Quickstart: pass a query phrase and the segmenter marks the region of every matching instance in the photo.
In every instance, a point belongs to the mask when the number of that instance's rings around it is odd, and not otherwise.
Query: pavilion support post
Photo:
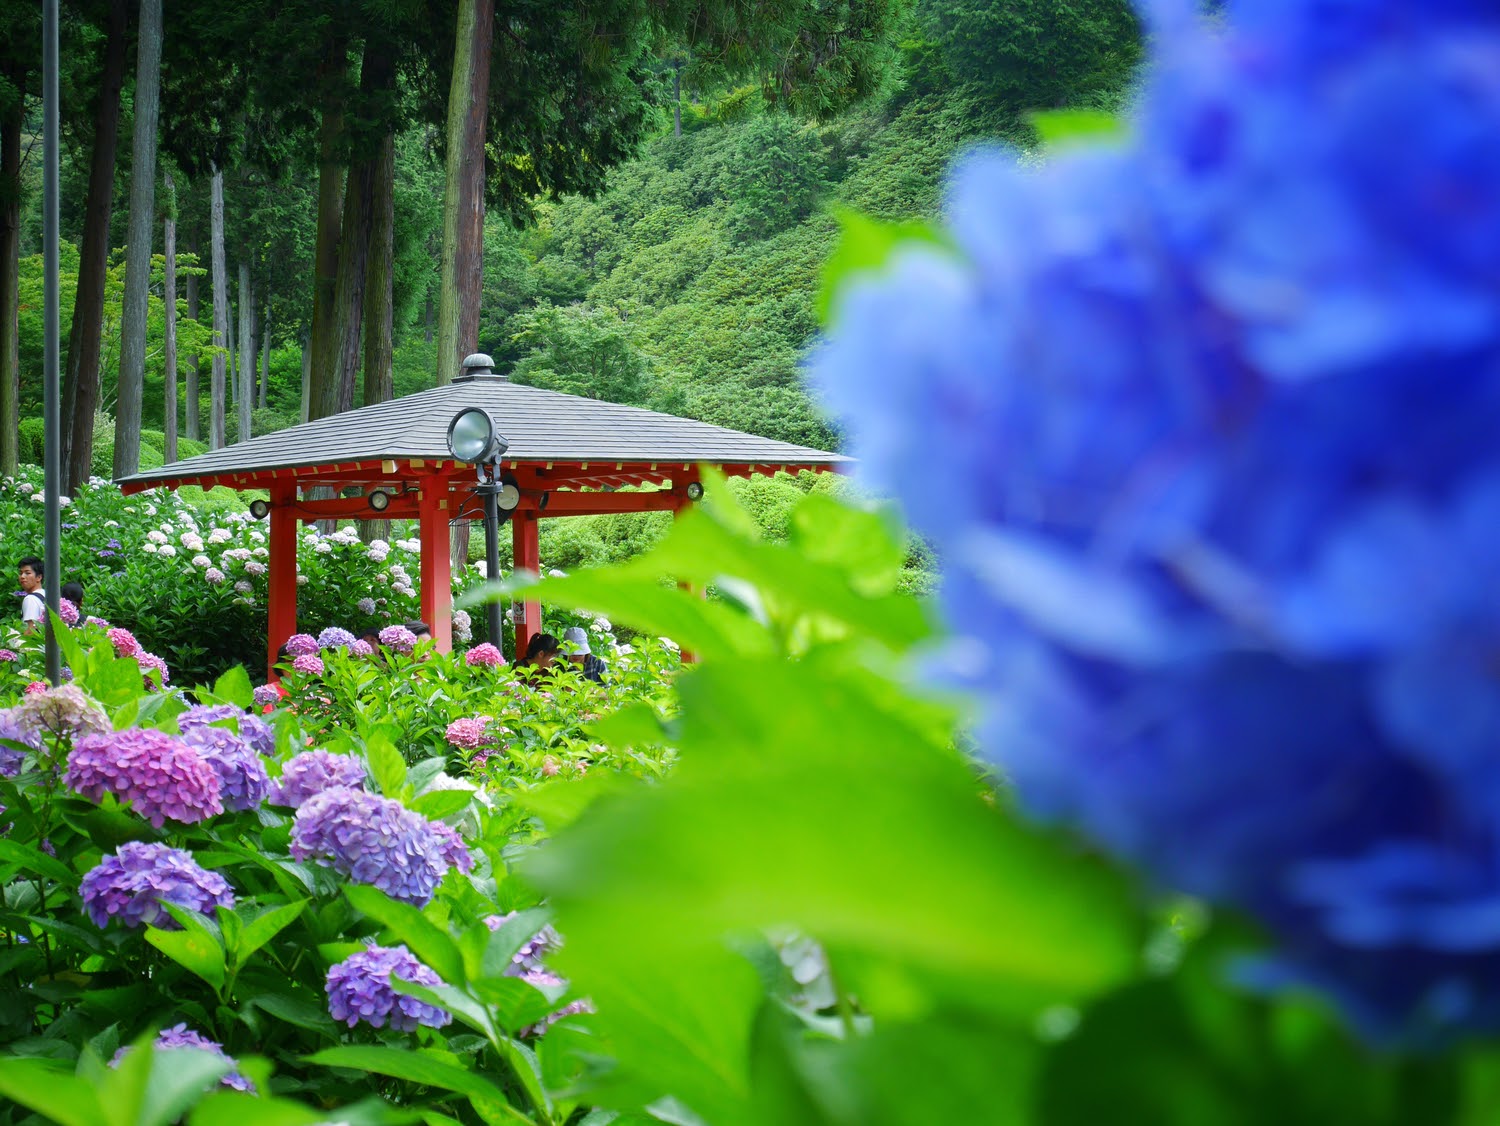
[[[539,526],[536,511],[517,511],[511,518],[514,570],[538,574],[540,569],[539,548]],[[541,607],[539,602],[529,600],[515,603],[513,618],[515,645],[513,659],[518,660],[524,656],[531,637],[541,632]]]
[[[673,511],[674,521],[681,518],[691,507],[684,494]],[[679,581],[678,588],[686,592],[694,594],[701,598],[705,596],[705,590],[688,582]],[[683,664],[694,664],[697,660],[695,653],[686,649],[682,649],[679,654]],[[696,472],[693,480],[697,479]]]
[[[422,618],[431,628],[434,642],[439,652],[450,652],[452,647],[452,587],[449,526],[450,520],[448,480],[440,476],[431,476],[421,483],[418,505],[419,534],[421,543],[420,578],[420,603]]]
[[[268,581],[268,646],[267,665],[268,677],[275,679],[275,665],[279,649],[297,630],[297,542],[298,518],[294,507],[296,490],[294,482],[272,484],[270,491]]]

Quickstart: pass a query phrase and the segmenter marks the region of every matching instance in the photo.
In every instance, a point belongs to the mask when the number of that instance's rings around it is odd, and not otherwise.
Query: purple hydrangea
[[[421,906],[429,902],[448,869],[454,865],[467,872],[473,861],[451,828],[439,822],[432,822],[403,806],[400,802],[346,786],[333,786],[307,799],[299,808],[291,832],[290,853],[297,860],[315,859],[356,882],[373,885],[395,899]]]
[[[403,625],[392,625],[382,628],[379,632],[378,637],[381,644],[394,651],[404,654],[409,654],[413,652],[417,641],[416,635]]]
[[[393,1030],[410,1031],[422,1025],[440,1029],[450,1023],[453,1017],[445,1010],[413,997],[395,993],[390,984],[392,974],[398,980],[426,986],[440,986],[441,980],[436,973],[416,959],[404,944],[393,947],[376,946],[354,954],[329,969],[326,982],[331,1017],[352,1027],[362,1020],[376,1028],[390,1026]]]
[[[190,853],[158,843],[126,842],[82,878],[80,892],[85,909],[95,925],[104,928],[111,919],[119,919],[128,929],[148,924],[165,930],[179,929],[180,925],[161,907],[163,902],[210,915],[216,906],[232,907],[236,899],[225,878],[198,865]]]
[[[281,777],[272,785],[270,801],[274,804],[298,809],[311,797],[335,786],[362,789],[365,781],[366,771],[364,763],[354,756],[338,755],[319,749],[300,753],[285,763]]]
[[[286,642],[285,647],[288,654],[293,657],[314,655],[320,650],[317,639],[308,634],[298,633],[291,636]]]
[[[220,798],[225,810],[244,811],[259,807],[269,794],[271,783],[261,756],[239,735],[225,728],[210,724],[189,726],[182,734],[183,741],[200,752],[208,761],[220,780]]]
[[[276,686],[268,683],[256,687],[253,692],[253,699],[255,704],[260,707],[273,707],[279,702],[280,696]]]
[[[521,976],[528,971],[538,971],[543,969],[543,956],[562,947],[562,938],[555,929],[549,924],[544,926],[521,946],[512,958],[512,965],[504,972],[510,976]],[[491,932],[496,931],[519,913],[513,911],[502,915],[489,915],[484,921]]]
[[[8,649],[0,648],[0,662],[15,662],[19,659],[15,651]]]
[[[69,755],[64,781],[72,790],[97,803],[111,792],[159,829],[167,819],[190,825],[223,812],[219,776],[201,751],[166,733],[148,729],[131,729],[99,735],[90,735],[78,741]]]
[[[0,742],[0,770],[0,774],[11,778],[19,773],[26,757],[26,752],[14,746],[4,744],[19,744],[39,753],[44,749],[41,737],[36,731],[23,726],[13,717],[11,709],[0,709]]]
[[[154,1043],[155,1051],[199,1050],[206,1051],[228,1061],[237,1068],[237,1061],[227,1055],[219,1044],[188,1028],[184,1022],[160,1031]],[[254,1083],[236,1070],[231,1070],[218,1081],[220,1086],[234,1090],[254,1094],[256,1090]],[[133,1048],[128,1045],[118,1049],[109,1064],[113,1068],[118,1068]]]
[[[1500,649],[1500,608],[1491,591],[1500,537],[1500,83],[1500,10],[1476,4],[1240,3],[1224,28],[1199,27],[1192,3],[1157,2],[1159,61],[1148,70],[1129,140],[1060,152],[1030,170],[999,154],[972,160],[956,179],[949,211],[956,254],[930,247],[904,250],[884,275],[849,287],[815,377],[849,423],[862,470],[874,492],[896,495],[944,560],[943,604],[958,634],[948,664],[987,704],[981,739],[1036,816],[1071,823],[1169,885],[1254,912],[1277,941],[1269,980],[1308,982],[1329,992],[1375,1036],[1401,1041],[1462,1029],[1500,1029],[1499,699],[1492,655]]]
[[[373,656],[375,652],[374,648],[365,639],[359,638],[350,644],[348,651],[352,656],[366,658]]]
[[[320,649],[348,649],[356,640],[355,636],[349,631],[340,627],[331,626],[322,630],[317,637],[317,642]]]
[[[234,731],[259,754],[270,756],[275,754],[275,736],[270,726],[258,716],[244,711],[234,704],[206,705],[192,705],[177,717],[179,728],[185,733],[194,728],[212,725],[222,725],[225,720],[235,720]]]

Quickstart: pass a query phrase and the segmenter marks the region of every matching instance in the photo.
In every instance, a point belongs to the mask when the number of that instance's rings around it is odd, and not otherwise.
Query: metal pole
[[[60,412],[59,267],[59,105],[58,0],[43,0],[43,121],[44,358],[44,561],[46,602],[49,612],[45,626],[47,676],[54,687],[61,682],[61,653],[52,626],[58,609],[61,572],[60,546],[61,442]]]
[[[486,572],[488,581],[493,582],[499,578],[499,515],[497,491],[493,485],[483,491],[483,515],[485,531],[486,561]],[[492,598],[486,605],[488,628],[491,643],[503,650],[502,608],[498,598]]]

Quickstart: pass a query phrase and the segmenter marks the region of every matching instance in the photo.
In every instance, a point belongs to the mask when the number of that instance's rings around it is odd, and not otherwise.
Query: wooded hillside
[[[469,350],[487,351],[518,380],[677,413],[812,446],[837,449],[840,435],[804,393],[798,371],[816,332],[815,291],[843,208],[890,220],[935,215],[949,162],[967,146],[990,139],[1029,144],[1029,109],[1117,103],[1138,54],[1138,32],[1124,0],[923,0],[916,4],[651,4],[641,11],[593,3],[595,22],[551,26],[538,5],[501,5],[488,47],[507,55],[506,89],[478,96],[451,81],[476,35],[455,4],[407,5],[369,26],[331,27],[316,8],[278,11],[253,30],[242,12],[208,36],[250,35],[253,45],[220,71],[184,60],[192,13],[167,14],[164,55],[142,345],[132,348],[126,238],[133,201],[132,145],[144,69],[123,67],[113,153],[103,155],[112,50],[139,63],[148,20],[110,8],[80,4],[65,25],[64,63],[77,71],[64,117],[62,300],[67,405],[90,416],[64,420],[71,446],[94,445],[80,465],[108,475],[226,441],[434,384]],[[0,314],[14,292],[0,347],[11,360],[0,399],[0,461],[39,459],[42,348],[39,106],[29,16],[11,11],[0,73],[0,235]],[[444,202],[460,194],[450,157],[465,142],[450,110],[486,103],[482,245],[482,276],[445,230]],[[162,235],[176,237],[170,289]],[[97,330],[95,342],[74,323],[76,306]],[[142,367],[139,399],[131,398],[130,364]],[[175,365],[165,332],[174,308]],[[213,199],[222,198],[222,231],[215,232]],[[133,431],[124,459],[112,448]]]

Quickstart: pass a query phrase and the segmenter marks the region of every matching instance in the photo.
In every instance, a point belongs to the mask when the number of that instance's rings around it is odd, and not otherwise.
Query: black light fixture
[[[271,510],[271,505],[267,500],[258,498],[251,501],[249,505],[249,511],[252,517],[257,521],[266,519]]]
[[[488,411],[477,407],[468,407],[458,412],[451,421],[448,430],[447,441],[449,450],[457,460],[476,465],[498,461],[508,449],[508,441],[500,435],[495,420]]]
[[[685,491],[688,498],[693,501],[701,500],[704,495],[704,488],[701,482],[695,481],[687,485]]]
[[[368,494],[367,501],[369,508],[377,513],[386,511],[391,502],[391,495],[384,490],[376,489]]]
[[[499,573],[498,532],[502,509],[508,518],[519,505],[521,497],[519,488],[513,477],[500,471],[500,460],[508,448],[508,440],[500,434],[496,420],[488,411],[478,407],[465,407],[450,420],[447,437],[448,447],[454,458],[476,466],[478,479],[475,490],[482,498],[486,548],[486,571],[490,581],[497,580]],[[487,619],[491,643],[500,645],[502,637],[502,616],[499,601],[492,599],[487,605]],[[470,361],[481,357],[471,357],[465,361],[465,368],[471,367]]]

